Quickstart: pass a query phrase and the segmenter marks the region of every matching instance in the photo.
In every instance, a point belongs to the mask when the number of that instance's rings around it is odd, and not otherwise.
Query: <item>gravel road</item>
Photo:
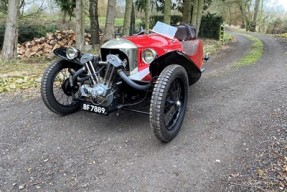
[[[270,36],[255,35],[264,42],[264,55],[259,62],[242,68],[233,67],[234,62],[239,59],[250,50],[251,43],[243,36],[233,33],[237,40],[219,54],[213,56],[205,66],[206,72],[198,82],[190,88],[188,109],[184,123],[178,136],[168,144],[163,144],[156,139],[150,129],[148,116],[126,112],[115,113],[108,117],[84,112],[80,112],[67,116],[61,117],[49,111],[44,105],[39,97],[23,100],[21,96],[16,97],[0,96],[0,121],[0,191],[126,191],[197,191],[233,191],[229,179],[230,174],[239,173],[245,163],[252,162],[253,155],[266,139],[274,133],[286,139],[287,132],[281,132],[281,128],[287,126],[286,121],[279,122],[274,120],[274,113],[280,111],[283,116],[287,117],[287,47],[287,43],[283,43]],[[270,129],[276,125],[276,131]]]

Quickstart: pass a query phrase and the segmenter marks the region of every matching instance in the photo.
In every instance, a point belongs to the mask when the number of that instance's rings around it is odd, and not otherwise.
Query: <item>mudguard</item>
[[[188,75],[189,85],[191,85],[193,84],[200,79],[201,75],[201,71],[189,57],[183,53],[179,51],[171,51],[155,59],[150,65],[149,69],[152,76],[152,77],[159,76],[160,74],[166,66],[173,64],[177,64],[183,66],[185,69]]]
[[[53,51],[54,54],[62,59],[62,61],[66,61],[65,62],[77,64],[82,66],[83,65],[80,61],[79,58],[76,58],[72,60],[69,60],[66,56],[66,48],[62,47],[60,48],[58,48]]]

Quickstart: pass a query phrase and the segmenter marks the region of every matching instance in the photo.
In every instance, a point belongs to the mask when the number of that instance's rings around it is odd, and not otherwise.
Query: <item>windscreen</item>
[[[153,27],[152,32],[162,35],[169,38],[173,39],[176,33],[177,29],[177,28],[161,22],[159,21],[157,21],[156,25]]]

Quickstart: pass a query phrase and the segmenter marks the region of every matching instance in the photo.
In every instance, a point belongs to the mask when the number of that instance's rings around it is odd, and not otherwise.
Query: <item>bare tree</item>
[[[132,1],[132,6],[131,19],[130,34],[133,34],[135,31],[135,19],[136,21],[135,14],[135,7],[133,2]]]
[[[199,30],[201,23],[203,8],[204,0],[198,0],[197,15],[196,26],[197,30],[196,30],[197,32],[197,36],[199,32]]]
[[[126,0],[125,12],[124,19],[123,34],[124,36],[128,36],[130,32],[131,19],[132,7],[132,0]]]
[[[251,31],[255,32],[256,31],[257,21],[257,17],[259,10],[260,0],[256,0],[255,3],[254,11],[253,20],[251,28]]]
[[[76,47],[81,50],[85,49],[84,48],[84,5],[83,0],[77,0],[76,3],[76,21],[77,25],[76,30]]]
[[[246,31],[248,31],[250,27],[250,21],[248,16],[249,14],[248,2],[251,0],[238,0],[236,1],[238,6],[239,6],[240,11],[243,22],[243,23],[242,27],[246,29]]]
[[[98,12],[98,0],[89,0],[90,2],[89,12],[90,16],[90,21],[91,39],[91,44],[94,50],[96,44],[100,44],[99,35],[99,29]]]
[[[261,2],[260,8],[260,12],[259,27],[259,32],[263,31],[262,30],[263,27],[264,29],[265,22],[262,21],[266,20],[264,18],[263,11],[263,7],[264,3],[263,5],[263,0]]]
[[[146,1],[145,4],[145,32],[148,33],[149,33],[150,23],[150,17],[151,7],[150,0],[144,0]]]
[[[192,20],[192,24],[196,26],[197,30],[196,29],[197,33],[198,34],[201,22],[203,7],[204,0],[195,0],[194,3],[193,9]]]
[[[200,0],[194,0],[193,10],[192,14],[191,23],[194,25],[196,25],[197,21],[198,7],[198,1]]]
[[[107,10],[106,21],[104,35],[102,41],[104,42],[108,40],[113,38],[114,36],[115,31],[114,26],[115,19],[115,15],[116,9],[115,11],[116,5],[117,0],[108,0],[108,6]]]
[[[183,23],[191,23],[192,7],[192,0],[184,0],[183,3]]]
[[[18,36],[19,10],[20,4],[20,0],[9,0],[8,7],[8,14],[7,18],[5,31],[4,40],[2,51],[2,58],[5,62],[6,61],[10,59],[16,59],[17,57],[17,50]]]
[[[164,15],[164,22],[168,24],[170,24],[171,16],[171,0],[165,0]]]

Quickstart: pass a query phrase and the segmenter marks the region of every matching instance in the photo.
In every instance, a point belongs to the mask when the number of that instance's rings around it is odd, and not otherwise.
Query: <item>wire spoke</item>
[[[73,93],[73,91],[70,87],[69,89],[69,76],[74,73],[75,70],[71,68],[64,68],[60,71],[59,71],[57,75],[55,76],[53,84],[53,91],[54,97],[58,103],[64,106],[69,106],[73,105],[73,99],[76,94],[78,94],[78,92]]]
[[[168,91],[165,104],[164,111],[164,121],[166,126],[168,130],[173,130],[174,126],[176,123],[179,117],[181,110],[181,105],[177,103],[183,101],[183,89],[182,84],[179,79],[175,79],[171,84],[171,85]]]

